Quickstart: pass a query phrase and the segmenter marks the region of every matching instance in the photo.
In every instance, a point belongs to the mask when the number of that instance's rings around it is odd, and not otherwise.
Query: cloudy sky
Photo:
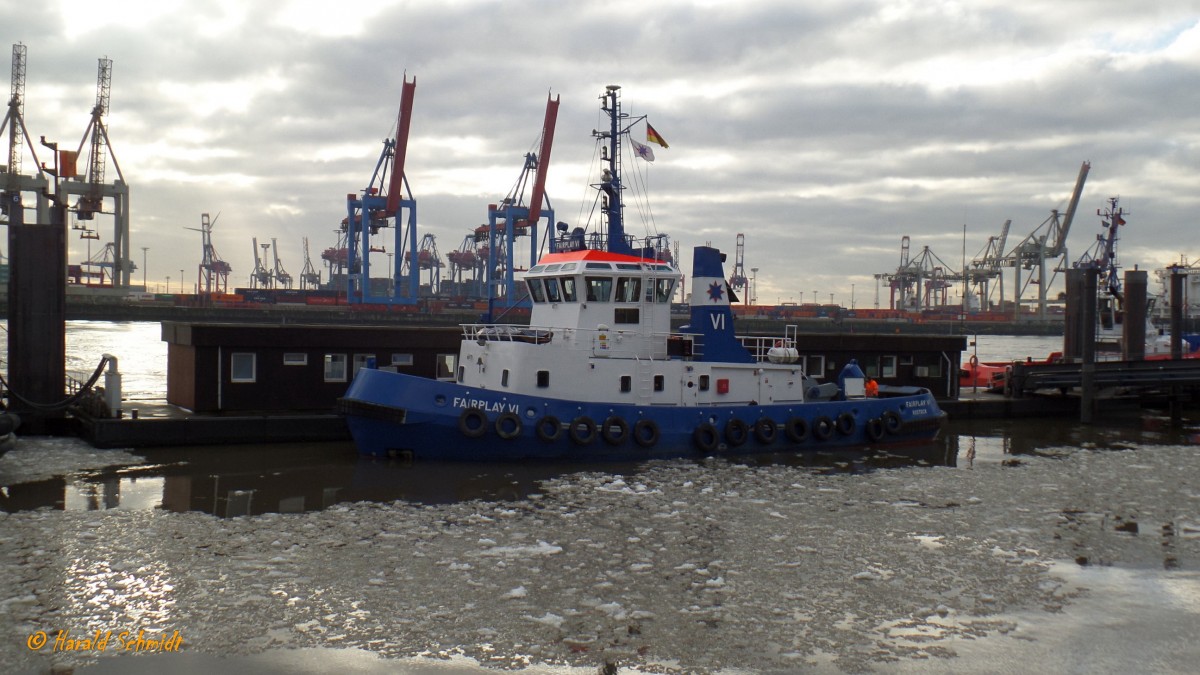
[[[407,165],[421,232],[434,234],[443,256],[486,219],[486,205],[507,195],[538,138],[548,92],[562,99],[547,188],[559,221],[586,222],[599,96],[607,84],[620,84],[625,111],[646,116],[670,144],[652,165],[637,165],[649,187],[651,217],[630,213],[630,232],[644,234],[647,221],[688,249],[706,242],[733,253],[738,232],[745,234],[745,268],[757,268],[759,303],[828,301],[874,307],[877,274],[895,271],[905,234],[914,258],[926,248],[956,270],[973,259],[1011,218],[1010,247],[1066,206],[1082,161],[1092,166],[1067,244],[1071,261],[1090,249],[1101,229],[1096,212],[1114,195],[1129,214],[1121,231],[1121,264],[1152,269],[1181,259],[1200,260],[1200,11],[1195,1],[911,0],[657,2],[545,0],[189,1],[0,0],[0,45],[28,47],[25,119],[30,132],[72,147],[82,138],[95,96],[97,58],[113,59],[109,134],[131,194],[132,256],[155,288],[184,270],[189,291],[201,256],[200,213],[220,214],[213,243],[233,269],[229,285],[246,286],[253,266],[252,241],[277,239],[283,266],[298,279],[306,236],[316,266],[345,213],[345,195],[366,188],[384,139],[393,133],[404,73],[417,81]],[[87,257],[87,240],[72,240],[71,263]],[[111,219],[100,219],[101,241],[111,241]]]

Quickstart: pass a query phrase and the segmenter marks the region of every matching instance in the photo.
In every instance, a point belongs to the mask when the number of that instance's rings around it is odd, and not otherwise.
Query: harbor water
[[[886,454],[857,452],[593,465],[535,463],[478,466],[360,459],[349,443],[98,451],[70,438],[24,438],[0,460],[0,661],[8,672],[209,672],[218,667],[243,672],[477,673],[499,668],[538,673],[595,673],[608,663],[619,672],[1027,672],[1031,663],[1044,672],[1193,672],[1200,646],[1200,430],[1190,422],[1173,429],[1161,413],[1140,410],[1085,426],[1069,420],[953,422],[937,442]],[[164,399],[166,354],[157,323],[70,323],[68,368],[90,374],[103,352],[118,356],[128,408]],[[968,349],[983,361],[1041,358],[1062,346],[1057,338],[981,336]]]

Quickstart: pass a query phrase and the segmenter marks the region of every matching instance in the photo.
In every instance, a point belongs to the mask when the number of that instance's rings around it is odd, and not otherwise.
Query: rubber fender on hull
[[[505,412],[498,416],[494,424],[497,435],[503,439],[509,440],[518,437],[521,433],[523,429],[523,425],[519,415],[510,411]]]
[[[561,436],[562,430],[560,421],[555,417],[551,415],[547,415],[538,421],[535,426],[536,433],[539,439],[546,442],[554,442]]]
[[[890,434],[894,434],[899,433],[903,425],[902,420],[898,412],[892,410],[888,410],[882,414],[882,420],[885,430]]]
[[[638,420],[633,427],[632,434],[635,442],[641,447],[648,448],[657,444],[660,436],[660,432],[658,426],[653,420],[644,418]]]
[[[459,429],[462,434],[470,438],[477,438],[481,437],[486,433],[488,422],[485,414],[479,408],[471,407],[462,411],[459,418]]]
[[[870,441],[875,442],[881,440],[885,433],[884,424],[881,418],[870,418],[865,425],[865,431],[867,436]]]
[[[726,424],[724,435],[726,441],[730,447],[738,447],[745,443],[748,438],[749,432],[749,427],[745,421],[736,418],[731,420]]]
[[[719,443],[720,437],[715,426],[708,422],[703,422],[693,431],[693,441],[699,450],[706,453],[715,451]]]
[[[853,415],[847,412],[844,412],[839,414],[835,422],[836,430],[842,435],[848,436],[852,434],[857,426]]]
[[[826,416],[817,416],[812,423],[812,433],[815,439],[822,441],[827,440],[832,437],[835,426],[833,420]]]
[[[803,443],[808,439],[809,431],[809,425],[805,419],[798,417],[793,417],[788,419],[784,426],[784,432],[789,441],[796,443]]]
[[[603,423],[600,434],[604,441],[610,445],[616,446],[625,442],[629,435],[630,428],[627,422],[622,418],[615,416],[609,416]]]
[[[572,441],[579,445],[587,445],[591,443],[595,440],[597,433],[597,427],[595,422],[588,416],[581,416],[576,418],[571,422],[568,433]]]
[[[755,438],[760,444],[767,445],[771,444],[776,440],[778,433],[778,426],[775,421],[769,418],[761,418],[755,422],[753,430]]]

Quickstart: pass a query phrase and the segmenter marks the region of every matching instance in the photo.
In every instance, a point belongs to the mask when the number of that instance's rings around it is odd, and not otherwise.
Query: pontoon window
[[[544,280],[547,298],[549,302],[556,303],[561,301],[560,287],[557,279],[549,278]]]
[[[545,294],[543,288],[541,279],[531,279],[527,278],[525,281],[529,289],[529,292],[534,302],[541,303],[545,302]]]
[[[618,277],[616,287],[616,302],[630,302],[634,303],[639,302],[639,298],[641,286],[641,279],[636,277]]]
[[[669,302],[672,296],[673,287],[674,283],[674,279],[666,278],[661,278],[656,280],[656,301],[660,303],[665,303]]]
[[[587,301],[592,302],[609,302],[611,298],[612,288],[612,279],[608,277],[585,277],[587,288]]]
[[[897,371],[897,357],[894,355],[885,355],[880,357],[879,364],[879,376],[884,377],[896,377]]]
[[[574,277],[564,277],[560,279],[562,288],[563,300],[567,302],[577,302],[578,300],[576,289],[576,282]]]

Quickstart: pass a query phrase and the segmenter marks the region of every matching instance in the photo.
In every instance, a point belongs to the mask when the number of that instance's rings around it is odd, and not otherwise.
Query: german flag
[[[646,129],[646,138],[647,142],[657,143],[664,148],[669,148],[668,144],[654,128],[647,122]]]

